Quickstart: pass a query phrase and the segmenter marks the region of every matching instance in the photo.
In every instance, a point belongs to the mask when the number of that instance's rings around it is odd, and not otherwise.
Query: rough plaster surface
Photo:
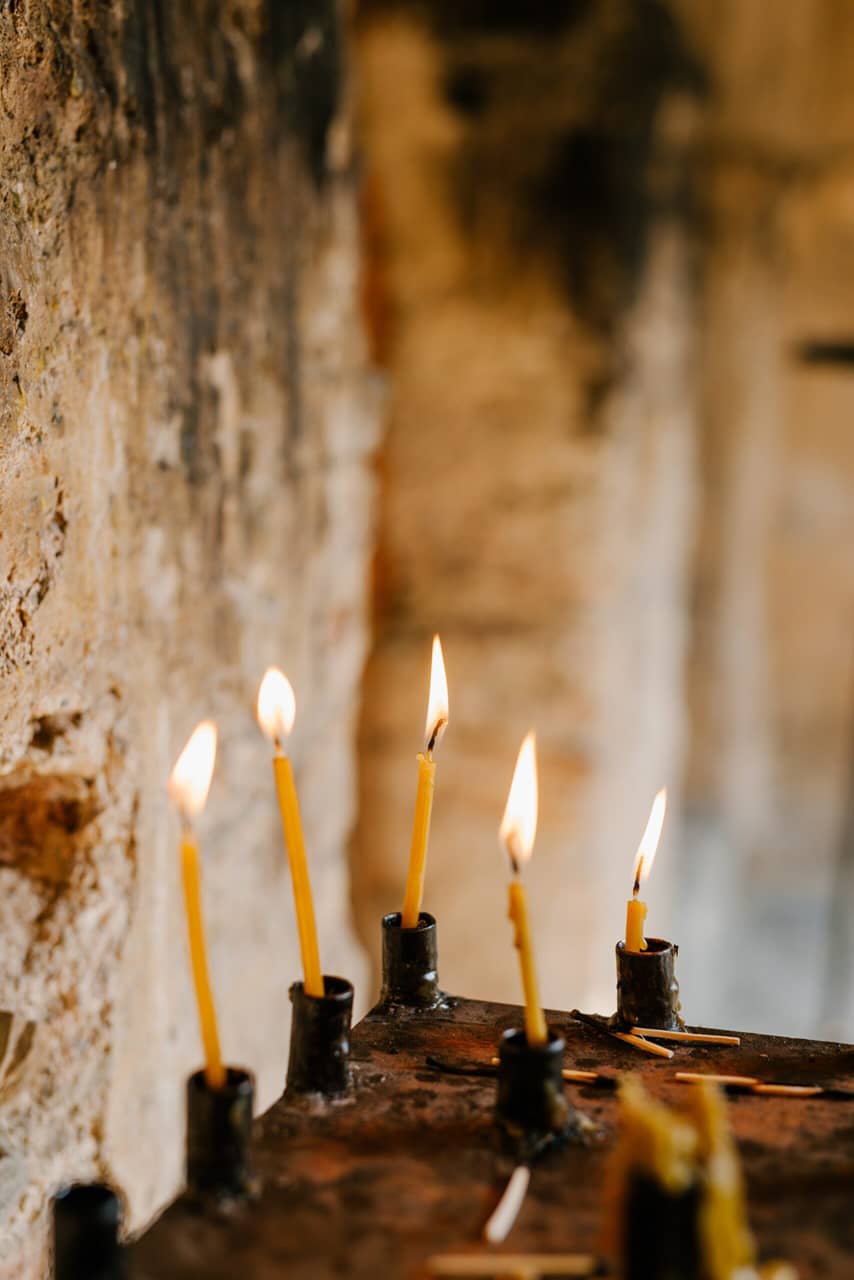
[[[498,848],[497,831],[519,743],[532,725],[538,732],[541,809],[536,852],[527,873],[544,1000],[608,1008],[614,1004],[614,943],[622,930],[634,852],[656,790],[667,781],[677,801],[684,722],[681,687],[693,498],[694,421],[686,383],[693,335],[686,306],[689,257],[678,201],[665,164],[691,130],[694,88],[672,32],[662,34],[663,81],[654,88],[637,72],[635,113],[660,122],[620,146],[598,94],[631,71],[618,35],[629,9],[612,3],[581,33],[547,6],[491,11],[448,5],[373,8],[362,23],[359,48],[362,117],[371,165],[368,211],[379,253],[373,300],[374,337],[393,374],[376,581],[377,641],[367,673],[361,742],[361,817],[352,870],[363,937],[376,956],[378,918],[402,898],[433,630],[442,634],[450,684],[451,722],[440,749],[425,904],[439,919],[441,978],[447,988],[486,998],[517,999],[520,985],[506,912],[508,867]],[[638,226],[605,226],[614,210],[586,208],[577,192],[629,182],[624,198],[646,208],[645,186],[632,190],[626,166],[663,162],[658,212],[641,213]],[[650,924],[665,930],[675,847],[667,840],[656,873]]]
[[[180,1176],[183,1078],[200,1058],[183,929],[175,827],[163,789],[172,760],[197,719],[213,714],[222,732],[217,771],[201,829],[211,962],[226,1057],[256,1070],[262,1107],[280,1091],[286,1055],[289,984],[298,973],[296,933],[265,745],[251,716],[257,680],[271,660],[287,667],[297,691],[299,715],[292,744],[316,889],[323,966],[361,981],[364,971],[349,927],[348,882],[342,855],[356,793],[350,740],[365,644],[365,570],[370,546],[376,416],[358,340],[355,209],[335,5],[93,3],[5,5],[0,26],[0,852],[0,1005],[36,1025],[19,1077],[0,1086],[0,1275],[38,1274],[45,1189],[62,1179],[107,1175],[126,1190],[132,1223],[140,1225],[171,1192]]]

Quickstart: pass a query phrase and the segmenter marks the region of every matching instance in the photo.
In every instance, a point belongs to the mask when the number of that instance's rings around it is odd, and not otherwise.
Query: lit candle
[[[518,950],[525,1001],[525,1033],[529,1046],[547,1044],[548,1034],[544,1015],[540,1002],[525,891],[521,879],[521,867],[532,855],[537,823],[538,802],[535,734],[529,731],[520,748],[504,814],[499,831],[499,837],[510,859],[512,874],[509,890],[509,916],[515,927],[515,945]]]
[[[197,726],[174,766],[168,785],[169,794],[182,819],[181,860],[189,945],[201,1033],[205,1057],[205,1076],[211,1088],[220,1089],[225,1081],[216,1017],[208,969],[201,901],[200,868],[199,852],[191,821],[204,809],[212,777],[216,755],[217,729],[213,721],[203,721]]]
[[[441,644],[437,634],[433,639],[431,675],[425,730],[425,749],[417,757],[419,768],[409,867],[401,918],[401,928],[413,928],[418,925],[423,897],[427,852],[434,791],[436,766],[433,755],[448,724],[449,709],[448,690]]]
[[[294,725],[296,710],[295,697],[291,684],[279,669],[272,667],[266,672],[259,688],[257,703],[257,716],[260,727],[274,744],[273,770],[282,824],[291,873],[304,977],[304,989],[307,995],[321,997],[325,994],[320,963],[314,909],[297,794],[291,764],[283,749],[283,741],[290,733]]]
[[[650,873],[660,839],[666,808],[667,793],[664,787],[655,796],[650,816],[636,855],[634,865],[632,898],[627,902],[626,935],[625,946],[628,951],[637,952],[647,950],[647,945],[644,936],[644,925],[647,913],[647,906],[639,897],[640,886]]]

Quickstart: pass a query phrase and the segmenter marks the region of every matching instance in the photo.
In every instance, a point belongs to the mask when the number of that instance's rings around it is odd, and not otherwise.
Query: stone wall
[[[0,1085],[0,1274],[21,1277],[44,1243],[38,1224],[46,1188],[64,1178],[100,1175],[124,1187],[137,1226],[170,1194],[180,1177],[183,1079],[201,1058],[182,920],[176,826],[163,789],[173,759],[199,717],[217,717],[222,743],[210,802],[201,826],[211,962],[226,1058],[256,1069],[262,1107],[281,1089],[287,1043],[288,985],[298,972],[296,934],[265,743],[252,720],[256,681],[272,660],[289,670],[300,712],[292,744],[316,886],[323,965],[361,980],[363,970],[349,926],[348,889],[341,853],[356,797],[351,740],[365,641],[365,583],[370,546],[376,416],[359,338],[355,201],[339,27],[334,4],[214,3],[19,3],[4,5],[0,27],[0,511],[0,1005],[17,1015]]]

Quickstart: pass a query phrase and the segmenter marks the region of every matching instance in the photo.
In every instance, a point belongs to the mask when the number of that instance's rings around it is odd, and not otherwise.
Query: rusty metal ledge
[[[426,1067],[427,1056],[488,1062],[504,1029],[521,1024],[516,1007],[462,999],[445,1009],[409,1014],[370,1013],[353,1031],[352,1042],[353,1091],[343,1101],[281,1100],[256,1122],[256,1166],[264,1187],[258,1201],[224,1215],[205,1214],[179,1199],[133,1249],[137,1280],[333,1280],[412,1280],[425,1274],[425,1259],[438,1252],[478,1249],[481,1227],[497,1201],[512,1164],[500,1151],[492,1122],[493,1080],[439,1073]],[[854,1270],[854,1102],[745,1096],[731,1100],[730,1115],[743,1158],[753,1223],[763,1257],[785,1257],[799,1266],[801,1280],[849,1280]],[[647,1056],[576,1023],[565,1013],[551,1012],[548,1022],[566,1035],[566,1066],[637,1073],[657,1095],[675,1101],[689,1087],[672,1081],[675,1070],[704,1070],[760,1076],[769,1080],[854,1087],[854,1047],[745,1033],[740,1047],[680,1046],[671,1063]],[[616,1099],[588,1087],[567,1085],[569,1098],[595,1122],[597,1132],[588,1146],[566,1146],[536,1165],[529,1195],[504,1251],[597,1252],[601,1251],[602,1189],[606,1160],[615,1138]]]

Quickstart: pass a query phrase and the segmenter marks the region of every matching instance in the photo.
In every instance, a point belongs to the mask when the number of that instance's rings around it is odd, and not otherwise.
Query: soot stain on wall
[[[649,181],[657,147],[656,120],[664,98],[673,92],[700,98],[709,88],[703,67],[691,51],[674,16],[662,0],[645,0],[636,4],[608,5],[601,9],[584,5],[555,7],[574,20],[557,31],[563,43],[583,39],[589,51],[582,80],[570,83],[559,75],[560,43],[543,39],[554,34],[553,18],[523,6],[528,23],[517,22],[519,80],[529,82],[519,102],[524,111],[537,111],[537,62],[544,96],[539,109],[542,123],[534,150],[537,160],[510,135],[499,152],[487,134],[490,108],[507,111],[508,76],[491,63],[488,44],[473,45],[463,63],[452,66],[445,83],[446,98],[468,121],[468,138],[452,179],[461,218],[474,207],[480,210],[476,232],[481,234],[498,205],[511,222],[514,253],[546,255],[581,319],[596,333],[611,338],[624,311],[634,301],[646,261],[650,229],[657,217],[680,206],[686,213],[688,175],[662,198]],[[488,11],[484,10],[479,37],[501,28]],[[453,30],[449,45],[460,45],[460,24],[437,24],[438,31]],[[520,120],[520,141],[530,134],[530,121]],[[477,42],[477,28],[461,28]]]
[[[620,322],[637,297],[648,259],[651,232],[658,219],[674,216],[690,227],[697,218],[692,165],[660,136],[661,108],[672,95],[700,104],[710,91],[708,74],[667,0],[572,0],[566,3],[489,4],[482,0],[439,0],[432,4],[371,0],[365,10],[383,20],[392,12],[405,11],[429,33],[439,52],[443,100],[459,119],[463,133],[446,173],[450,201],[467,241],[491,245],[486,259],[499,287],[508,274],[537,264],[559,282],[573,311],[590,333],[613,349],[589,385],[592,409],[618,374]]]

